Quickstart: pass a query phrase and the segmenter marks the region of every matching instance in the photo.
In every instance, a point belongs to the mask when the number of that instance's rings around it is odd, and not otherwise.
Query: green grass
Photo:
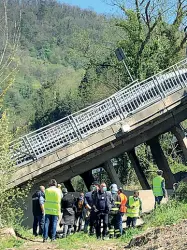
[[[60,249],[67,250],[76,249],[80,249],[80,248],[85,246],[85,250],[86,248],[89,249],[86,246],[90,244],[97,244],[100,242],[98,241],[97,241],[96,237],[90,237],[89,235],[82,233],[76,233],[64,239],[61,239],[57,240],[57,244]]]
[[[146,216],[143,218],[145,223],[146,224],[142,227],[145,229],[152,227],[162,226],[175,224],[176,223],[183,219],[186,219],[187,217],[187,204],[182,202],[179,202],[174,200],[170,200],[167,204],[164,204],[159,207],[155,210],[151,212],[151,214]]]
[[[89,245],[101,248],[103,246],[113,244],[120,247],[126,244],[135,236],[140,234],[144,232],[149,228],[161,226],[170,225],[180,222],[180,220],[187,218],[187,203],[175,201],[176,200],[171,200],[166,204],[162,205],[153,211],[149,214],[143,216],[144,224],[140,227],[133,229],[132,228],[125,231],[124,235],[121,238],[107,241],[98,241],[95,236],[91,237],[86,234],[82,233],[77,233],[68,237],[65,239],[58,239],[56,244],[59,249],[68,250],[78,249],[82,248],[89,249]],[[23,246],[24,240],[17,240],[13,238],[9,238],[8,240],[0,240],[0,250],[3,250],[7,248],[19,248],[22,244]],[[31,231],[19,226],[16,229],[19,233],[21,235],[25,238],[31,239],[35,239]]]
[[[136,227],[138,228],[131,228],[127,230],[125,230],[125,232],[121,238],[120,237],[120,241],[124,242],[125,243],[129,243],[131,239],[135,236],[141,234],[144,230],[140,227]]]
[[[155,210],[150,213],[151,214],[145,215],[143,217],[144,223],[141,227],[133,229],[130,229],[126,230],[125,234],[122,236],[120,240],[125,243],[130,242],[130,241],[133,237],[138,235],[144,232],[149,228],[152,228],[162,226],[171,225],[175,224],[179,222],[183,219],[187,219],[187,204],[183,202],[179,202],[174,200],[170,200],[167,204],[164,204],[159,207]]]
[[[31,239],[33,240],[37,238],[32,234],[32,229],[29,229],[20,225],[16,225],[14,229],[15,229],[15,230],[18,234],[18,236],[20,236],[26,239]]]
[[[0,250],[4,250],[10,248],[18,248],[24,244],[24,241],[23,240],[19,240],[14,238],[7,238],[5,239],[0,239]]]

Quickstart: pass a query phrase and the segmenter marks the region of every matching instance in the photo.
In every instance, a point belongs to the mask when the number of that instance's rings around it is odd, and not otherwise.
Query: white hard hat
[[[117,192],[118,190],[118,188],[116,184],[112,184],[110,187],[110,189]]]

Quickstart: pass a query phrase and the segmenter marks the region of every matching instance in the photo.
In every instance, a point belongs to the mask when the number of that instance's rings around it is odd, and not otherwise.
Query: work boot
[[[102,239],[105,240],[109,240],[109,237],[104,236]]]

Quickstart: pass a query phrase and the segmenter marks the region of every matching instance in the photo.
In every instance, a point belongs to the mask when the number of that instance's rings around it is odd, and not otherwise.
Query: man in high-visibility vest
[[[44,204],[45,218],[44,231],[43,238],[43,242],[47,241],[49,228],[49,224],[51,227],[51,240],[54,241],[56,236],[56,232],[57,224],[61,211],[61,203],[62,195],[61,190],[57,187],[57,183],[56,180],[52,179],[49,184],[49,189],[48,187],[45,191],[45,200]]]
[[[135,227],[136,225],[137,218],[139,218],[141,214],[142,210],[142,202],[140,198],[139,197],[139,192],[137,191],[135,191],[133,196],[131,196],[128,198],[127,205],[127,225],[128,229],[132,224],[132,227]]]
[[[163,197],[167,197],[167,192],[165,188],[165,179],[161,176],[163,175],[163,171],[162,170],[158,170],[157,172],[157,176],[153,179],[152,187],[153,185],[153,193],[155,197],[155,209],[158,204],[159,206],[161,202],[163,198]]]
[[[123,189],[120,187],[118,191],[118,195],[120,196],[121,200],[120,212],[119,213],[118,220],[117,220],[119,225],[121,236],[123,233],[123,225],[122,227],[124,213],[126,213],[127,207],[126,208],[127,199],[126,195],[123,193]]]
[[[118,189],[116,184],[112,184],[110,188],[111,190],[111,203],[112,201],[111,207],[109,213],[109,221],[108,225],[109,229],[109,237],[112,238],[116,237],[117,238],[121,236],[121,234],[118,221],[120,210],[121,203],[121,199],[119,195],[118,194]]]

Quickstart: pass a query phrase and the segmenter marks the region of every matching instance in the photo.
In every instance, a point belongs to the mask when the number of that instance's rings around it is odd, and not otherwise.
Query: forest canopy
[[[110,3],[118,7],[122,13],[119,17],[99,15],[90,10],[85,10],[53,0],[8,0],[7,5],[9,36],[9,47],[13,46],[15,41],[12,31],[20,19],[20,31],[19,44],[13,59],[18,63],[18,68],[14,83],[10,88],[4,99],[4,108],[8,109],[13,131],[16,131],[17,127],[21,127],[22,133],[41,127],[106,97],[125,86],[131,81],[122,64],[117,61],[114,51],[119,46],[125,50],[126,62],[134,78],[144,79],[178,61],[185,57],[185,50],[187,37],[186,14],[186,8],[185,1],[177,0],[174,7],[169,1],[159,0],[134,0],[131,9],[126,8],[127,1],[111,0]],[[168,15],[172,15],[172,21],[168,19]],[[4,87],[1,83],[1,92]],[[0,8],[1,13],[4,8]]]

